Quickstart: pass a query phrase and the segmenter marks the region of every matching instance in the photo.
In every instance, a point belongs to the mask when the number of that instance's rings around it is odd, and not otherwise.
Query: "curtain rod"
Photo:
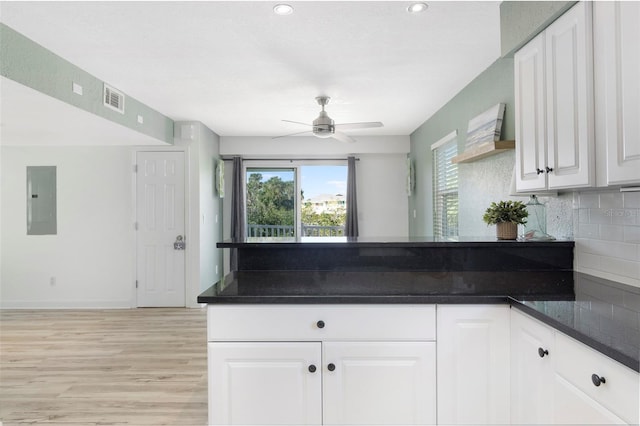
[[[349,158],[246,158],[240,157],[244,161],[287,161],[291,162],[298,161],[347,161]],[[232,161],[235,156],[221,156],[221,159],[225,161]],[[354,159],[357,161],[360,161],[359,157]]]

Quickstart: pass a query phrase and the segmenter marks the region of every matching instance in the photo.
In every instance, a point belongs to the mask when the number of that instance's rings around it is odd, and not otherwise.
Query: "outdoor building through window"
[[[432,145],[433,173],[433,204],[434,208],[433,217],[433,225],[434,237],[444,239],[458,236],[458,166],[450,160],[458,154],[456,132],[453,132]]]
[[[346,217],[346,192],[347,166],[343,164],[316,164],[308,165],[302,164],[291,167],[255,167],[247,166],[245,179],[246,191],[246,205],[247,237],[254,237],[337,236],[343,236]]]

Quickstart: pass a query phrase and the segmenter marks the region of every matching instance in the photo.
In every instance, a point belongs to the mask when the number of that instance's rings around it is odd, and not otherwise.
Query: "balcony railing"
[[[277,225],[270,225],[248,224],[247,229],[248,237],[291,237],[295,236],[295,229],[293,226]],[[310,236],[344,236],[344,226],[334,226],[308,225],[302,224],[301,235],[305,237]]]

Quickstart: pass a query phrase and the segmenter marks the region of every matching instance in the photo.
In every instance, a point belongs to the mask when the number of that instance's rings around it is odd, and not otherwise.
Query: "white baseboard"
[[[0,300],[0,309],[130,309],[136,307],[134,303],[130,300]]]

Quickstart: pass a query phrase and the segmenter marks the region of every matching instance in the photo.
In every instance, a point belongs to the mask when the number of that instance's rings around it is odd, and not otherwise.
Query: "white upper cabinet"
[[[544,31],[515,54],[516,152],[516,190],[521,191],[588,187],[595,185],[593,106],[593,60],[591,2],[580,2],[554,22]]]
[[[546,162],[546,155],[545,94],[544,75],[545,53],[544,34],[540,34],[515,54],[515,77],[516,129],[516,166],[517,190],[533,190],[546,188],[546,174],[537,172],[544,169]]]
[[[640,2],[593,2],[594,22],[595,97],[597,162],[597,182],[599,186],[636,184],[640,182]]]

